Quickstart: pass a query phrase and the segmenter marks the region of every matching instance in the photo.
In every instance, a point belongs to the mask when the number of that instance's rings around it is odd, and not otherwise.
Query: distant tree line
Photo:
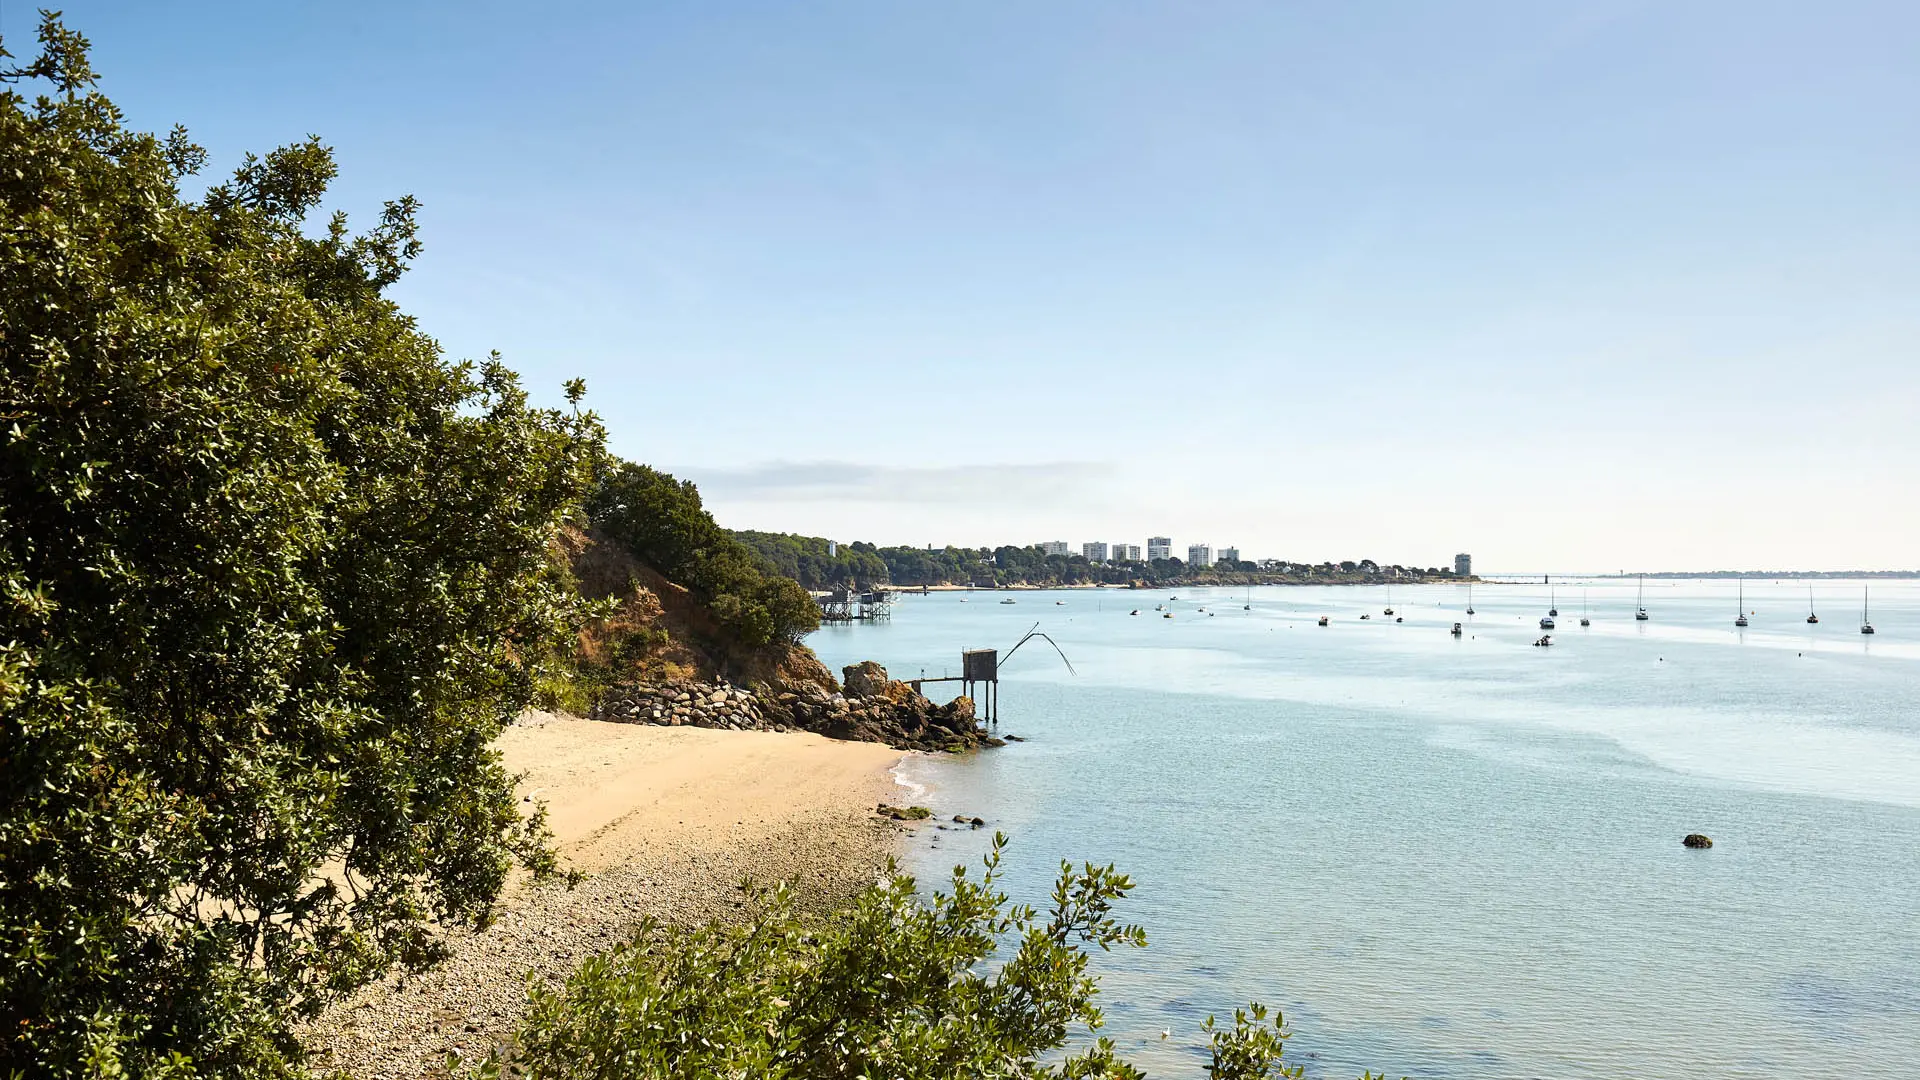
[[[813,591],[844,587],[970,585],[975,587],[1109,585],[1143,584],[1148,586],[1358,583],[1455,579],[1451,569],[1381,565],[1369,559],[1312,564],[1275,560],[1219,562],[1209,567],[1193,566],[1178,558],[1095,562],[1074,554],[1048,554],[1038,546],[1003,545],[995,548],[923,548],[908,546],[880,547],[860,541],[841,546],[831,555],[826,538],[742,530],[731,534],[762,559],[766,567]]]

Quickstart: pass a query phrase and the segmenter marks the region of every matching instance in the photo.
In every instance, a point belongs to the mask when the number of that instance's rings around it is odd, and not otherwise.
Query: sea
[[[1200,1022],[1253,1000],[1280,1010],[1291,1033],[1286,1056],[1313,1077],[1532,1078],[1920,1078],[1920,581],[1774,580],[1646,580],[1647,622],[1633,619],[1642,586],[1632,578],[1554,579],[1553,583],[1489,584],[1458,586],[952,592],[902,597],[887,621],[823,628],[809,642],[832,667],[874,658],[898,678],[957,676],[963,648],[1000,650],[1000,732],[1023,740],[971,756],[913,755],[896,770],[903,796],[937,812],[911,839],[904,867],[934,889],[956,864],[976,865],[996,830],[1010,836],[1002,879],[1013,898],[1043,907],[1062,860],[1118,865],[1137,885],[1119,914],[1146,927],[1150,947],[1096,956],[1107,1027],[1125,1055],[1158,1077],[1204,1075]],[[1558,606],[1551,646],[1538,646],[1540,617]],[[985,831],[950,825],[954,813],[986,818]],[[1865,588],[1876,635],[1860,634]],[[1696,831],[1713,839],[1710,851],[1682,847]],[[944,701],[959,685],[934,683],[928,695]],[[1741,589],[1751,626],[1735,628]]]

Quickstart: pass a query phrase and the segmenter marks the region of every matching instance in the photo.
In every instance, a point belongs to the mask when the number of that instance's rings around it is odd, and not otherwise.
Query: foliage
[[[708,606],[721,631],[735,644],[751,649],[782,642],[796,644],[819,626],[819,608],[811,596],[792,579],[770,572],[751,550],[719,526],[703,507],[696,485],[647,466],[608,458],[600,470],[589,505],[593,526],[672,582],[688,588]]]
[[[1079,555],[1048,554],[1038,546],[1003,545],[992,549],[880,547],[861,541],[842,546],[830,557],[825,538],[747,531],[733,533],[773,570],[813,589],[853,586],[969,585],[990,588],[1013,585],[1054,586],[1143,584],[1156,587],[1216,585],[1374,583],[1387,580],[1415,582],[1452,579],[1451,571],[1436,568],[1380,567],[1371,561],[1313,564],[1291,563],[1279,560],[1222,562],[1210,567],[1190,566],[1179,559],[1095,563]]]
[[[1111,867],[1062,865],[1048,913],[1013,904],[996,886],[1004,837],[997,836],[980,879],[956,867],[949,890],[921,903],[913,879],[897,873],[858,896],[847,910],[821,926],[800,920],[784,887],[753,896],[759,910],[737,924],[680,930],[645,925],[631,942],[586,962],[559,988],[536,987],[516,1060],[486,1062],[481,1077],[514,1072],[539,1080],[687,1080],[721,1077],[809,1080],[861,1076],[916,1080],[992,1078],[1137,1078],[1144,1074],[1120,1059],[1110,1039],[1092,1037],[1103,1023],[1089,948],[1144,947],[1144,930],[1118,922],[1112,911],[1133,885]],[[1211,1078],[1237,1080],[1300,1075],[1280,1065],[1284,1035],[1279,1017],[1256,1005],[1237,1013],[1232,1028],[1208,1025]],[[1004,962],[992,963],[1002,943],[1015,946]]]
[[[889,567],[871,544],[855,543],[828,554],[828,542],[823,538],[754,531],[734,531],[733,536],[755,552],[773,571],[799,582],[805,589],[863,588],[887,583],[890,579]]]
[[[525,822],[490,740],[526,701],[536,666],[573,632],[578,605],[554,567],[552,537],[581,494],[600,435],[592,415],[536,410],[500,361],[453,364],[382,294],[419,250],[412,199],[393,201],[372,231],[353,236],[343,216],[307,230],[336,166],[317,138],[253,158],[194,203],[179,188],[206,158],[178,129],[164,139],[124,129],[118,110],[93,89],[85,40],[46,16],[41,57],[4,78],[51,80],[55,93],[30,102],[9,85],[0,105],[0,503],[0,1076],[274,1076],[298,1065],[288,1022],[333,994],[434,957],[433,920],[483,923],[512,865],[550,866],[538,822]]]

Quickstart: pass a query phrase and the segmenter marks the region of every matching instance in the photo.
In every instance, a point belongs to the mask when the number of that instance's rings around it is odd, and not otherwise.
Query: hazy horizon
[[[558,404],[562,379],[584,376],[617,452],[696,480],[724,525],[910,545],[1144,539],[1152,533],[1298,561],[1351,558],[1434,567],[1467,550],[1480,566],[1899,568],[1915,563],[1920,324],[1920,71],[1910,61],[1920,7],[1885,3],[1368,6],[1091,4],[991,7],[580,4],[562,16],[520,4],[156,5],[75,0],[65,18],[93,40],[103,91],[150,131],[181,123],[213,154],[207,176],[314,132],[336,149],[342,175],[328,202],[369,227],[383,198],[419,196],[427,251],[393,296],[458,358],[499,349],[542,401]],[[15,55],[31,55],[32,11],[10,7],[0,30]]]

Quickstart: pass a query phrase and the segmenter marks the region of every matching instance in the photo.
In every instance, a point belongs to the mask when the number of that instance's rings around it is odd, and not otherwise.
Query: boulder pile
[[[906,683],[891,679],[878,663],[868,662],[844,668],[844,692],[810,683],[796,686],[768,686],[753,690],[717,683],[633,683],[610,692],[594,713],[595,720],[744,730],[809,731],[842,740],[881,742],[899,749],[956,752],[1003,743],[979,728],[972,700],[964,695],[938,706]]]

